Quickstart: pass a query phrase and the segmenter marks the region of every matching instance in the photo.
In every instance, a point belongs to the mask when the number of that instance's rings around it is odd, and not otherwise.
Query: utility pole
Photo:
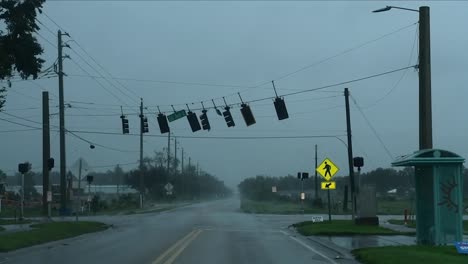
[[[169,173],[170,169],[170,159],[171,161],[170,154],[170,134],[171,134],[169,131],[168,136],[168,140],[167,155],[167,170]]]
[[[420,149],[430,149],[433,147],[432,136],[432,116],[431,93],[431,64],[430,41],[430,8],[427,6],[421,6],[419,9],[419,83],[419,129]]]
[[[346,114],[347,131],[348,159],[349,170],[350,184],[351,194],[352,210],[352,219],[354,222],[355,216],[356,202],[354,180],[353,156],[352,145],[351,124],[350,116],[349,99],[349,92],[348,88],[345,88],[344,91],[345,98]]]
[[[63,55],[62,51],[65,46],[62,42],[62,35],[68,36],[68,33],[63,33],[58,29],[58,73],[57,71],[59,82],[59,118],[60,148],[60,204],[62,212],[64,214],[67,207],[66,172],[66,152],[65,143],[66,145],[65,136],[65,127],[64,90],[63,75],[64,77],[63,68]]]
[[[189,162],[188,167],[190,171],[191,165],[191,157],[189,157]]]
[[[177,172],[177,139],[174,135],[174,159],[173,164],[174,176]]]
[[[44,216],[48,216],[48,205],[47,196],[49,189],[49,169],[50,147],[50,131],[49,108],[49,97],[47,91],[42,91],[42,108],[43,130],[43,167],[42,171],[43,175],[42,183],[43,185],[42,189],[43,193],[42,192],[43,212]]]
[[[184,171],[184,150],[182,147],[181,152],[181,172],[183,175]]]
[[[140,166],[139,164],[140,170],[139,184],[140,194],[140,208],[143,208],[143,198],[144,188],[143,169],[143,131],[143,117],[144,119],[143,112],[143,100],[141,97],[140,110]]]
[[[78,189],[77,194],[75,199],[76,207],[75,216],[76,216],[75,220],[78,221],[78,213],[79,209],[81,206],[80,190],[81,186],[80,181],[81,183],[82,165],[82,158],[80,157],[79,161],[79,165],[78,182]]]
[[[317,202],[318,198],[318,182],[317,169],[313,170],[315,171],[315,199]],[[318,165],[317,160],[317,143],[315,146],[315,167],[316,169]]]

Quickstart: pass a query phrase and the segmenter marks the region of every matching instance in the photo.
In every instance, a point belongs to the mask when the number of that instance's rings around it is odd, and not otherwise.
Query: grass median
[[[5,234],[0,236],[0,252],[12,251],[21,248],[67,238],[78,236],[83,234],[95,232],[107,229],[108,225],[98,222],[93,222],[81,221],[79,222],[57,222],[45,223],[30,225],[33,229],[31,230]]]
[[[327,221],[321,222],[317,222],[307,221],[298,223],[293,225],[297,230],[301,234],[305,236],[318,235],[340,236],[363,235],[414,235],[414,232],[400,232],[378,226],[364,225],[358,225],[354,224],[352,220],[332,220],[331,222]]]
[[[383,247],[377,247],[357,249],[353,250],[352,253],[356,258],[359,261],[364,264],[389,264],[400,263],[423,264],[431,263],[432,264],[444,264],[448,263],[453,264],[464,264],[468,263],[468,256],[458,254],[454,246],[440,246],[436,247],[426,246],[387,246]]]
[[[32,221],[28,219],[19,220],[11,219],[0,219],[0,225],[9,225],[24,224],[28,224],[32,223]]]

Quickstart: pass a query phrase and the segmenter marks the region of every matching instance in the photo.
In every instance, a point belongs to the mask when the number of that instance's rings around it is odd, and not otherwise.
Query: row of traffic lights
[[[147,133],[149,132],[148,125],[148,120],[146,116],[142,115],[140,115],[140,128],[142,133]],[[128,119],[125,115],[121,115],[120,117],[122,122],[122,130],[123,134],[129,134],[129,123]]]
[[[193,133],[202,129],[210,131],[211,127],[207,114],[207,110],[203,109],[200,116],[201,126],[196,113],[189,110],[186,114],[187,119]],[[284,101],[281,97],[276,97],[274,104],[278,119],[281,120],[289,118],[288,112]],[[256,123],[255,118],[249,105],[242,103],[240,111],[247,126],[250,126]],[[223,116],[228,127],[234,127],[235,123],[229,106],[225,106],[222,113],[215,107],[217,114]],[[169,123],[166,115],[162,113],[158,113],[157,119],[161,134],[170,132]],[[128,120],[125,115],[121,115],[123,134],[129,134],[129,127]],[[142,133],[148,133],[148,122],[147,117],[140,115]]]

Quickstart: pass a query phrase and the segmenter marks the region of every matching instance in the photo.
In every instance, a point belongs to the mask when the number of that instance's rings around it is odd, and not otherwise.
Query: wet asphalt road
[[[338,252],[328,245],[320,244],[296,234],[288,225],[301,220],[306,220],[307,216],[280,216],[247,214],[239,212],[239,199],[233,199],[208,202],[187,206],[166,212],[124,216],[100,217],[89,218],[89,220],[103,221],[115,226],[105,231],[19,250],[13,252],[0,254],[0,263],[13,263],[17,264],[44,263],[50,264],[101,263],[123,264],[138,263],[168,264],[177,263],[183,264],[194,263],[292,263],[296,264],[307,263],[355,263],[346,252]],[[334,259],[338,255],[342,255],[342,259]]]

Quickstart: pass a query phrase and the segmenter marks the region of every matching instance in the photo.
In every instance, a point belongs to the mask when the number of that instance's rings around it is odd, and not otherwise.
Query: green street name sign
[[[174,113],[167,116],[168,121],[171,122],[175,121],[176,120],[186,116],[186,114],[185,110],[179,110],[181,111],[174,112]]]

